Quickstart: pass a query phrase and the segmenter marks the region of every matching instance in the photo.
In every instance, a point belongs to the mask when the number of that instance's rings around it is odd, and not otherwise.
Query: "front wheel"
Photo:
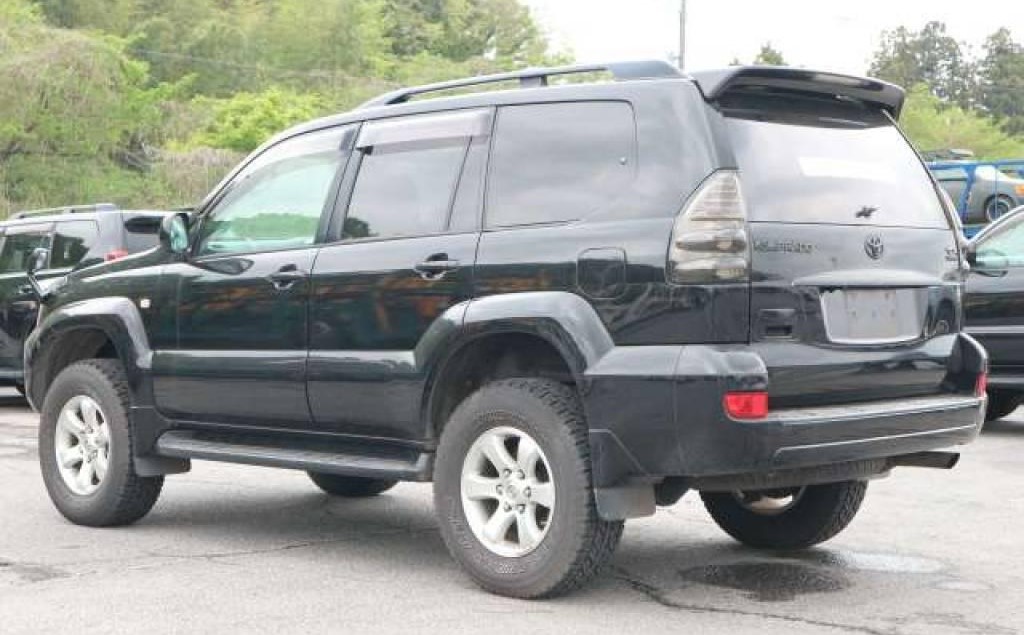
[[[154,505],[162,488],[163,476],[142,478],[135,473],[132,454],[128,385],[122,366],[116,360],[94,359],[74,363],[59,373],[47,392],[41,411],[39,433],[39,460],[44,482],[51,499],[60,512],[73,523],[89,526],[113,526],[130,524],[145,516]]]
[[[867,485],[866,481],[847,481],[836,483],[764,491],[702,492],[701,496],[706,508],[718,526],[739,542],[754,548],[781,550],[791,550],[807,548],[830,539],[846,528],[858,511],[865,495]]]
[[[442,536],[451,554],[478,584],[493,593],[520,598],[554,597],[575,589],[597,574],[610,558],[622,535],[622,521],[606,522],[598,516],[591,487],[588,439],[579,401],[574,391],[558,382],[541,379],[509,379],[488,384],[466,399],[454,412],[443,431],[437,453],[434,492]]]

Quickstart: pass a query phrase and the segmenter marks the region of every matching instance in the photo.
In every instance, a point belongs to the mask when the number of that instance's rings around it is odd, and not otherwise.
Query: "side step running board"
[[[375,447],[365,452],[349,444],[335,447],[281,447],[268,438],[246,437],[231,438],[225,435],[212,435],[193,431],[173,430],[161,435],[156,444],[156,454],[166,457],[217,461],[282,468],[286,468],[331,474],[411,481],[429,481],[432,473],[433,455],[403,448],[384,450]]]

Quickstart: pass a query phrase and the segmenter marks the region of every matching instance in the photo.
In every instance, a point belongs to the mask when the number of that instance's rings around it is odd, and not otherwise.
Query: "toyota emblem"
[[[866,238],[864,246],[866,254],[872,259],[877,260],[882,257],[884,250],[884,244],[881,236],[873,233]]]

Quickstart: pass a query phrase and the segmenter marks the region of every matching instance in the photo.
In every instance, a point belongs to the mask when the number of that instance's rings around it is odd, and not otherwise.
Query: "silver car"
[[[1007,174],[990,165],[978,165],[974,170],[974,180],[967,199],[965,224],[986,223],[993,221],[1018,206],[1024,204],[1024,179]],[[933,174],[940,184],[947,192],[958,209],[961,209],[963,192],[968,180],[968,167],[951,166],[947,163],[940,168],[931,169]]]

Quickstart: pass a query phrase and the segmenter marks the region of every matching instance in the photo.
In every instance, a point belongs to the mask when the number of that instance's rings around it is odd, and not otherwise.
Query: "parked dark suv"
[[[0,223],[0,385],[13,385],[23,391],[23,342],[36,323],[38,303],[29,286],[25,271],[29,257],[35,248],[47,247],[50,259],[42,264],[38,276],[42,280],[64,276],[76,266],[111,260],[157,246],[160,223],[166,212],[120,210],[112,204],[97,204],[18,212]]]
[[[186,471],[194,458],[302,469],[328,494],[353,497],[377,495],[400,481],[433,481],[441,532],[453,556],[488,590],[517,597],[553,596],[578,586],[610,559],[627,518],[643,516],[695,489],[720,527],[749,546],[784,549],[803,548],[830,538],[851,522],[871,480],[900,465],[951,467],[957,455],[935,450],[975,439],[984,411],[985,352],[961,330],[961,262],[952,223],[924,166],[893,123],[904,98],[899,88],[873,80],[796,69],[736,68],[687,76],[660,62],[522,72],[397,91],[352,112],[295,127],[256,150],[190,216],[173,216],[162,226],[162,249],[74,272],[47,299],[46,312],[27,349],[29,396],[41,410],[40,457],[47,489],[60,511],[75,523],[99,526],[126,524],[145,516],[158,497],[165,474]],[[427,99],[412,98],[499,82],[519,82],[520,89]],[[548,85],[557,75],[610,71],[611,83]]]

